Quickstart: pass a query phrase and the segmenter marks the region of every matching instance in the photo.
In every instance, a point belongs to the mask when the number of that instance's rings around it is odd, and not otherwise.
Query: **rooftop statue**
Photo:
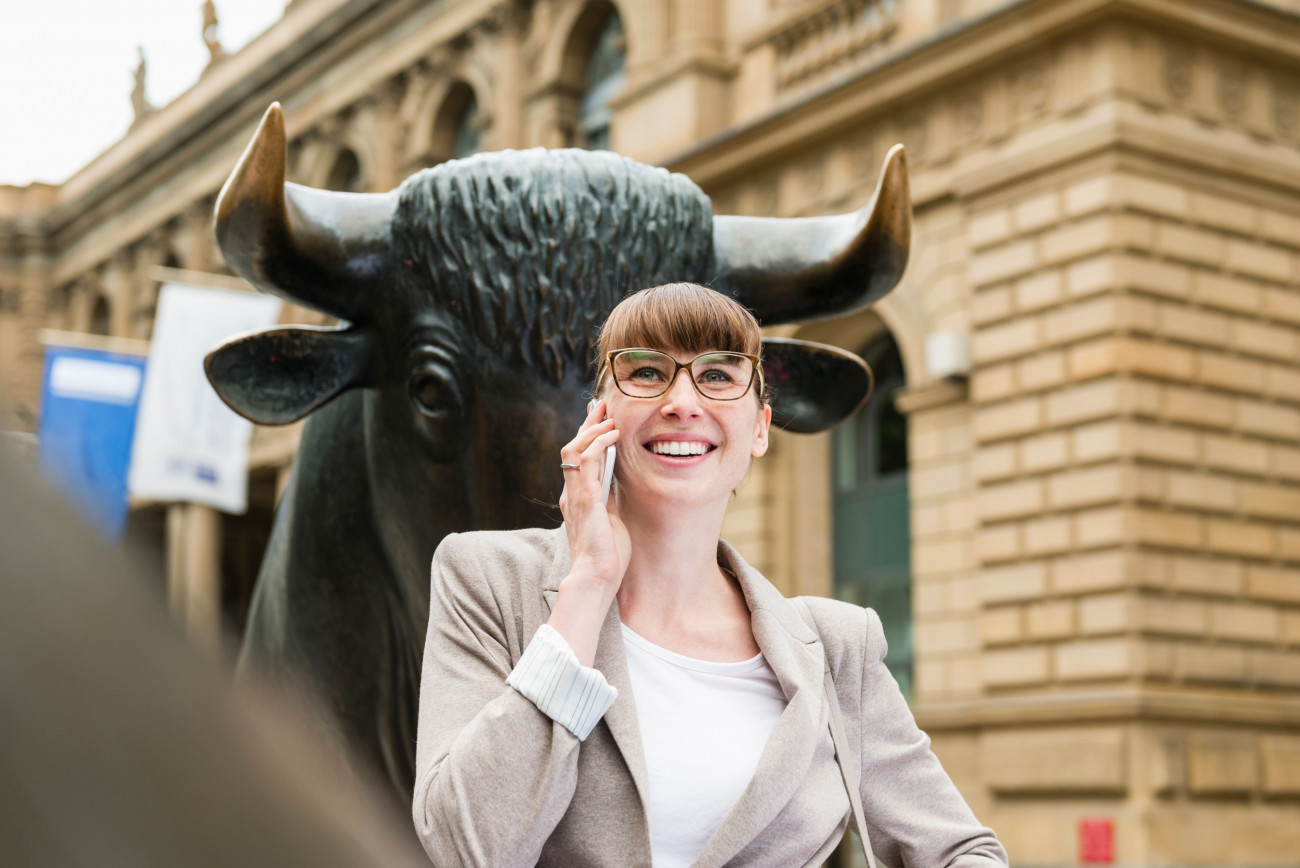
[[[555,526],[562,481],[557,454],[582,419],[594,372],[591,345],[596,329],[621,296],[646,286],[681,280],[705,283],[738,299],[768,325],[844,313],[875,302],[898,284],[909,254],[911,215],[902,147],[889,151],[873,200],[857,213],[825,218],[777,219],[714,216],[709,198],[689,179],[606,152],[541,149],[480,154],[421,171],[387,194],[330,193],[285,182],[286,139],[281,109],[273,104],[221,194],[216,209],[217,242],[230,268],[260,289],[343,319],[341,328],[281,327],[232,339],[208,355],[208,378],[232,409],[261,424],[283,424],[309,415],[255,590],[240,664],[306,687],[322,700],[321,725],[387,778],[400,802],[409,805],[413,776],[417,697],[427,616],[430,556],[444,535],[478,529]],[[775,390],[774,421],[793,432],[822,431],[855,412],[870,390],[870,373],[858,357],[826,346],[776,339],[764,343],[764,373]]]
[[[202,37],[210,56],[208,63],[210,65],[222,59],[226,55],[219,37],[219,20],[214,0],[204,0],[202,7]]]
[[[137,55],[138,61],[133,74],[133,85],[131,95],[131,99],[133,114],[132,124],[137,123],[154,110],[153,106],[148,102],[146,90],[147,80],[147,63],[144,51],[142,46],[137,46]]]

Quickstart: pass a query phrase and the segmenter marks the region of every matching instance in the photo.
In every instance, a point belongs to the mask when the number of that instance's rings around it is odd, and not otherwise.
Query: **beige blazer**
[[[615,603],[603,626],[594,664],[619,691],[619,698],[583,743],[504,682],[539,626],[545,622],[570,561],[566,536],[561,529],[471,533],[444,538],[433,559],[431,605],[421,684],[413,816],[419,836],[436,866],[650,866],[651,852],[645,805],[647,774]],[[824,692],[823,653],[829,655],[849,739],[861,749],[848,760],[861,792],[874,851],[888,865],[921,868],[1006,865],[1006,854],[991,830],[978,823],[931,751],[883,661],[886,642],[876,613],[830,599],[808,598],[821,640],[773,586],[724,542],[718,558],[737,575],[752,616],[752,632],[788,700],[749,785],[698,857],[695,866],[820,866],[839,842],[850,819],[850,805],[834,756]]]

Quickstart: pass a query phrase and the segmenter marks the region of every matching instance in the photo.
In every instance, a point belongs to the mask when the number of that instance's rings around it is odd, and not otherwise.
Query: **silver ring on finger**
[[[561,463],[560,466],[562,470],[580,470],[580,466],[576,464],[565,463]]]

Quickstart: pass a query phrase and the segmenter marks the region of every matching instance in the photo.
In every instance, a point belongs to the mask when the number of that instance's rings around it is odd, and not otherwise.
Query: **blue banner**
[[[121,538],[128,512],[127,476],[146,359],[139,356],[73,347],[47,346],[42,387],[39,433],[39,463],[45,475],[75,504],[97,530],[110,541]]]

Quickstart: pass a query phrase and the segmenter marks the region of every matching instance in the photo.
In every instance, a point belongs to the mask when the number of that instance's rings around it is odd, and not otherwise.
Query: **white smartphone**
[[[606,451],[603,477],[602,481],[604,501],[607,505],[609,498],[612,484],[614,467],[616,458],[616,448],[614,444],[611,444]]]
[[[612,443],[606,450],[602,482],[603,497],[606,504],[608,503],[612,485],[614,467],[616,459],[616,446]],[[588,413],[594,408],[595,402],[593,399],[588,405]]]

